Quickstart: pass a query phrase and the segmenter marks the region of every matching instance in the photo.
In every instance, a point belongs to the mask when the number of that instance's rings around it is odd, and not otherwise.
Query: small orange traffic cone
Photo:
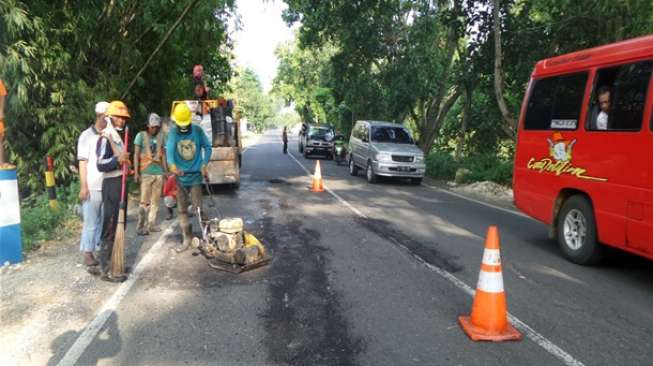
[[[500,255],[499,234],[496,226],[490,226],[487,233],[484,252],[475,295],[473,303],[471,316],[459,316],[458,321],[465,332],[473,341],[493,341],[497,342],[511,340],[521,340],[521,334],[507,321],[507,310],[506,299],[504,291]]]
[[[310,189],[311,192],[324,192],[324,187],[321,172],[320,166],[320,162],[318,159],[317,161],[314,175],[313,176],[312,185]]]

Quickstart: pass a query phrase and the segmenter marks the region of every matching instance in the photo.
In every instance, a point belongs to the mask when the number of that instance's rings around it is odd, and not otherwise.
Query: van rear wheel
[[[563,205],[557,218],[558,242],[564,256],[569,260],[575,263],[583,265],[593,265],[600,262],[603,252],[603,247],[597,240],[596,226],[595,219],[592,207],[586,198],[577,195],[569,198]]]

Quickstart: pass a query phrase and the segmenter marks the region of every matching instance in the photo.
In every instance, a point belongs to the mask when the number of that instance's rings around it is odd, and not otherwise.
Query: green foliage
[[[54,240],[69,234],[68,223],[73,220],[77,220],[77,216],[73,212],[76,205],[79,201],[78,197],[79,189],[79,181],[75,181],[68,186],[57,189],[58,208],[54,210],[50,208],[49,201],[47,193],[42,193],[21,201],[21,221],[23,248],[24,252],[37,248],[40,242],[47,240]]]
[[[54,156],[57,181],[64,184],[71,181],[74,175],[76,138],[93,119],[93,107],[96,101],[121,99],[127,87],[189,3],[174,1],[106,1],[92,0],[79,2],[35,0],[24,2],[13,0],[0,0],[0,76],[8,87],[8,102],[5,110],[9,159],[17,164],[21,191],[26,194],[42,190],[42,160],[47,155]],[[213,90],[220,93],[230,76],[231,47],[225,28],[234,5],[234,0],[197,1],[171,37],[164,45],[124,99],[132,115],[130,123],[135,131],[143,127],[147,113],[153,111],[165,115],[169,110],[171,101],[192,96],[191,71],[194,64],[203,64]]]
[[[271,121],[275,114],[272,99],[264,92],[258,76],[253,70],[247,68],[238,71],[229,84],[232,92],[227,96],[236,100],[236,111],[242,118],[246,118],[248,122],[253,124],[257,132],[261,133]]]
[[[462,162],[461,167],[468,169],[470,173],[464,177],[463,183],[468,183],[480,181],[490,181],[505,185],[511,185],[512,179],[513,162],[499,159],[492,155],[479,155],[465,158]]]
[[[451,181],[456,177],[456,172],[460,169],[465,169],[469,170],[460,183],[469,183],[481,181],[490,181],[505,185],[511,185],[513,164],[511,160],[506,160],[500,159],[492,154],[468,156],[457,163],[451,154],[437,151],[434,151],[426,157],[426,163],[427,169],[426,174],[431,177],[437,179]]]
[[[449,153],[434,151],[426,157],[426,174],[432,178],[444,180],[451,180],[455,177],[456,171],[459,167],[459,164],[454,160],[453,156]]]

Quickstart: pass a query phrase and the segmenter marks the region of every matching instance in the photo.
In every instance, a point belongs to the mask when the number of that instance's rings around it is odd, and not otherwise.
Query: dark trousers
[[[283,153],[286,154],[287,154],[288,147],[288,143],[289,142],[285,141],[283,143]]]
[[[121,184],[121,177],[104,178],[102,185],[103,215],[101,240],[103,253],[104,261],[103,265],[107,264],[110,258],[115,237],[120,206]]]

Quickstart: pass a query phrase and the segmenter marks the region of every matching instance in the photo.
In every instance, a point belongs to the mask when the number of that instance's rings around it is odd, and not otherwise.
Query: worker
[[[203,177],[208,179],[208,170],[207,166],[211,155],[211,146],[206,135],[200,127],[191,123],[192,113],[189,107],[184,103],[180,103],[175,106],[171,117],[175,123],[168,136],[166,146],[167,161],[171,172],[177,176],[177,203],[179,220],[183,238],[182,243],[174,249],[178,252],[182,252],[188,249],[192,238],[192,228],[188,218],[189,200],[195,208],[201,208],[202,187]]]
[[[105,114],[109,103],[102,101],[95,104],[95,113],[96,117],[94,123],[88,128],[82,132],[78,140],[77,151],[77,158],[79,162],[80,191],[79,198],[82,203],[83,221],[83,226],[80,243],[80,250],[83,254],[83,262],[91,273],[95,273],[95,267],[99,264],[95,258],[93,252],[100,248],[100,239],[102,227],[102,189],[103,175],[97,168],[96,146],[101,134],[107,125]]]
[[[167,170],[166,161],[164,152],[165,144],[163,134],[161,131],[161,119],[159,115],[155,113],[150,113],[147,120],[147,130],[139,132],[136,136],[134,142],[134,158],[135,168],[134,180],[140,183],[140,202],[138,214],[137,229],[137,235],[149,235],[150,232],[160,232],[161,228],[156,223],[156,219],[159,208],[160,199],[163,185],[164,175]]]
[[[121,179],[122,173],[121,165],[130,163],[128,154],[121,135],[130,116],[127,106],[122,101],[112,101],[107,108],[105,114],[108,118],[107,125],[97,143],[97,169],[103,173],[102,192],[103,217],[101,239],[102,244],[100,262],[103,271],[106,275],[109,265],[115,237],[120,205],[122,183]]]
[[[4,84],[2,80],[0,80],[0,170],[8,170],[15,169],[14,165],[7,162],[6,159],[4,147],[5,133],[4,114],[5,98],[7,95],[7,91]]]

